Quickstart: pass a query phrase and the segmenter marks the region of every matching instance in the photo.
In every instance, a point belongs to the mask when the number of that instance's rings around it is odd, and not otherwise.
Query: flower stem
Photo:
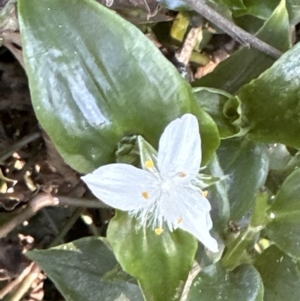
[[[270,220],[267,213],[269,208],[268,199],[269,201],[269,193],[265,190],[261,190],[258,194],[255,201],[255,206],[253,215],[249,224],[239,235],[236,239],[230,242],[227,247],[227,251],[222,260],[222,264],[228,269],[232,270],[239,265],[243,263],[249,262],[251,259],[249,255],[246,250],[247,247],[256,240],[258,236],[261,231],[267,224]]]

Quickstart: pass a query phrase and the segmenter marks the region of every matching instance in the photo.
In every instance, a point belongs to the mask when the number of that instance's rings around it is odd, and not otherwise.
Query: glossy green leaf
[[[271,222],[266,226],[267,234],[271,240],[272,240],[276,243],[278,247],[291,256],[300,259],[300,233],[299,229],[300,225],[300,170],[298,169],[287,178],[278,192],[274,203],[270,209],[270,218],[272,218]]]
[[[234,11],[235,10],[239,10],[244,9],[246,8],[244,4],[244,0],[216,0],[212,1],[215,2],[217,4],[221,3],[222,4],[227,5],[230,9]]]
[[[136,220],[130,217],[125,213],[118,211],[116,215],[109,225],[107,236],[118,261],[126,272],[138,279],[146,301],[153,301],[180,300],[181,293],[194,259],[197,247],[197,242],[195,238],[188,233],[181,230],[170,232],[166,229],[159,235],[155,234],[154,229],[143,227],[139,228]]]
[[[255,198],[258,190],[265,182],[268,172],[269,161],[266,146],[257,144],[245,139],[232,139],[223,141],[218,151],[219,159],[225,175],[227,176],[229,187],[228,194],[230,205],[231,219],[238,221],[250,211],[253,207]]]
[[[300,135],[299,137],[300,127],[299,119],[300,111],[300,96],[299,92],[300,76],[300,68],[299,64],[300,56],[300,45],[296,44],[293,48],[286,53],[270,68],[266,71],[257,79],[242,88],[238,96],[242,103],[242,119],[247,121],[250,127],[249,138],[258,142],[279,142],[294,147],[300,147]]]
[[[262,28],[265,22],[265,20],[263,20],[251,15],[248,15],[236,16],[234,14],[233,19],[236,25],[240,27],[246,31],[254,35]]]
[[[261,275],[265,290],[264,297],[264,301],[281,301],[285,300],[290,301],[298,301],[300,294],[300,268],[299,263],[288,256],[280,250],[274,245],[264,251],[255,261],[255,266]]]
[[[262,1],[252,0],[244,0],[244,3],[247,8],[244,10],[238,11],[239,16],[240,15],[247,14],[253,15],[259,17],[263,19],[267,19],[271,14],[272,12],[279,3],[281,1],[277,0],[266,0]],[[286,0],[286,5],[288,10],[290,22],[291,24],[295,24],[299,23],[300,19],[300,4],[299,0]]]
[[[239,15],[245,15],[243,14],[251,15],[267,20],[270,16],[276,7],[280,2],[280,0],[266,0],[262,1],[252,0],[244,0],[245,8],[247,9],[238,12]]]
[[[198,118],[201,138],[202,144],[201,143],[202,151],[202,160],[201,165],[206,165],[212,157],[220,144],[220,137],[219,132],[217,126],[212,118],[202,107],[197,104],[195,98],[194,100],[194,96],[191,101],[191,109],[193,114]]]
[[[281,170],[285,169],[292,158],[285,145],[277,143],[276,144],[270,145],[268,149],[269,158],[270,162],[270,169],[277,170]]]
[[[19,15],[23,44],[24,57],[34,108],[40,123],[49,135],[66,162],[81,172],[89,172],[99,166],[113,161],[118,142],[127,134],[140,134],[156,147],[159,137],[169,122],[191,110],[191,88],[180,76],[174,66],[166,60],[154,44],[135,27],[111,11],[92,0],[19,0]],[[206,147],[213,144],[206,128],[207,121],[199,120],[203,137],[204,155],[207,156]],[[213,134],[214,150],[218,145],[218,137],[214,137],[216,130]]]
[[[269,147],[269,151],[274,148],[275,152],[269,156],[270,158],[270,171],[267,178],[266,185],[270,191],[275,195],[281,187],[285,179],[290,175],[297,169],[300,167],[300,153],[298,152],[295,156],[291,157],[289,152],[286,152],[286,147],[281,144],[276,144],[275,143],[276,147],[273,145]],[[277,158],[277,164],[274,163]],[[287,163],[287,161],[290,156],[290,159]]]
[[[205,171],[214,176],[221,178],[215,184],[208,188],[208,193],[207,197],[212,205],[211,215],[213,222],[213,227],[221,236],[226,230],[230,215],[230,208],[228,194],[228,186],[224,172],[221,167],[217,156],[214,156],[208,165]]]
[[[223,267],[218,262],[217,264],[209,266],[203,269],[195,279],[191,287],[188,301],[211,300],[250,301],[263,301],[263,285],[259,273],[250,265],[242,265],[230,272]]]
[[[240,117],[237,114],[238,108],[238,104],[230,103],[229,99],[233,96],[224,91],[216,89],[210,88],[198,88],[194,88],[193,92],[197,103],[199,105],[212,117],[218,128],[221,138],[228,138],[234,136],[239,133],[239,128],[233,125],[232,121],[233,121]],[[229,115],[233,112],[233,116]]]
[[[290,19],[290,23],[293,25],[295,25],[299,23],[300,21],[300,4],[299,0],[287,0],[287,5],[289,13]]]
[[[93,301],[97,300],[110,301],[119,300],[142,301],[143,299],[141,292],[138,286],[124,281],[114,282],[104,281],[102,278],[107,272],[114,269],[117,264],[117,262],[112,252],[100,238],[91,237],[85,238],[47,250],[37,250],[26,253],[28,257],[39,264],[63,295],[66,301]]]
[[[224,90],[233,94],[237,92],[242,86],[258,76],[273,64],[274,59],[262,53],[255,49],[250,49],[242,48],[227,59],[218,65],[214,71],[193,83],[193,87],[209,87]],[[282,0],[276,9],[257,34],[257,37],[277,48],[285,52],[290,46],[290,28],[287,9],[286,9],[284,0]]]

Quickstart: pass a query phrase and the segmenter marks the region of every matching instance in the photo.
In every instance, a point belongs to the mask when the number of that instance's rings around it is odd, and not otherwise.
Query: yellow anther
[[[154,167],[154,164],[152,160],[146,160],[145,164],[148,169],[150,169]]]
[[[150,198],[149,197],[149,193],[145,191],[146,192],[142,192],[142,196],[146,199]]]
[[[208,191],[202,191],[202,195],[205,197],[207,197],[208,193]]]
[[[162,228],[156,228],[155,231],[156,234],[159,235],[164,231]]]
[[[181,224],[183,222],[183,218],[182,217],[178,219],[180,220],[177,221],[178,224]]]
[[[179,172],[178,175],[180,177],[185,177],[186,175],[187,174],[183,172]]]

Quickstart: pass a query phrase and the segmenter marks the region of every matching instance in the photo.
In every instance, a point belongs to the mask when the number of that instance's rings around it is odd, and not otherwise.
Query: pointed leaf
[[[226,5],[232,10],[239,10],[244,9],[246,8],[244,4],[244,0],[216,0],[212,1],[217,3],[215,4],[217,4],[221,3]]]
[[[259,272],[262,278],[265,290],[264,297],[264,301],[280,301],[284,300],[293,301],[298,301],[300,294],[300,274],[299,263],[288,256],[274,245],[264,251],[255,261],[255,267]]]
[[[226,183],[226,179],[217,156],[214,156],[208,165],[206,170],[211,174],[220,178],[221,179],[207,189],[208,193],[207,197],[211,204],[212,208],[211,215],[213,222],[213,228],[221,235],[226,231],[230,215],[230,205],[228,195],[228,189],[229,185]]]
[[[146,301],[153,301],[180,300],[181,293],[194,259],[197,246],[197,242],[195,238],[188,233],[181,230],[170,232],[167,229],[159,235],[155,234],[154,229],[144,227],[137,229],[138,225],[135,219],[130,217],[125,213],[118,211],[116,216],[110,222],[107,235],[114,252],[123,269],[138,280],[143,291]]]
[[[274,203],[270,209],[270,216],[272,220],[267,226],[266,230],[269,237],[272,240],[276,243],[278,247],[291,256],[300,259],[300,233],[299,229],[300,225],[300,171],[299,169],[295,171],[287,178],[278,192]]]
[[[238,221],[244,216],[253,208],[255,197],[259,188],[265,183],[269,168],[269,161],[267,153],[267,149],[265,145],[254,144],[254,143],[245,139],[234,139],[229,140],[224,140],[218,151],[219,159],[225,175],[226,175],[229,186],[228,195],[230,203],[230,207],[231,219]]]
[[[249,132],[249,138],[259,142],[279,142],[294,147],[300,147],[300,124],[299,122],[300,108],[299,104],[300,100],[299,90],[300,74],[300,68],[299,64],[300,56],[300,45],[296,44],[292,49],[287,52],[270,68],[266,71],[257,79],[242,88],[238,96],[242,103],[242,118],[246,120],[251,129]]]
[[[238,109],[234,103],[230,104],[229,100],[233,96],[224,91],[216,89],[210,88],[194,88],[193,90],[196,101],[199,106],[200,106],[211,116],[218,127],[219,132],[221,138],[228,138],[236,135],[240,131],[237,127],[232,124],[232,119],[240,118],[236,112]],[[234,112],[234,116],[229,116],[231,115],[227,113]]]
[[[137,285],[125,282],[107,282],[101,279],[107,272],[114,269],[117,264],[117,262],[112,252],[100,238],[93,237],[85,238],[47,250],[37,250],[26,253],[28,257],[39,264],[60,291],[67,301],[93,301],[97,300],[106,301],[120,300],[121,297],[126,298],[131,301],[143,301],[142,295]]]
[[[117,144],[123,136],[129,133],[141,134],[156,147],[159,137],[168,123],[172,120],[190,111],[191,88],[180,76],[174,66],[166,60],[154,44],[138,29],[111,11],[92,0],[19,0],[19,18],[23,41],[24,58],[34,107],[39,120],[68,164],[81,172],[88,172],[113,160]]]
[[[218,263],[204,268],[194,280],[193,284],[192,284],[189,296],[188,301],[209,300],[252,301],[263,301],[263,285],[259,273],[250,265],[242,265],[231,272],[228,271]]]
[[[247,9],[243,11],[239,11],[239,14],[248,14],[256,16],[265,19],[267,19],[270,15],[276,6],[281,1],[277,0],[266,0],[262,1],[250,0],[245,0],[244,2],[247,7]],[[286,0],[286,4],[288,11],[291,25],[294,25],[300,22],[300,4],[298,0]]]

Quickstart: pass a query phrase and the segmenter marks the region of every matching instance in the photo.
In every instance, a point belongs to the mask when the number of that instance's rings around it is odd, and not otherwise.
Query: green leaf
[[[197,104],[195,99],[192,97],[191,102],[192,107],[191,109],[193,114],[198,118],[200,130],[202,151],[202,160],[201,165],[206,165],[212,157],[220,144],[220,139],[219,132],[217,126],[212,118],[202,107]]]
[[[239,15],[248,14],[253,15],[259,17],[263,19],[267,19],[278,4],[281,1],[277,0],[266,0],[262,1],[252,0],[244,0],[244,3],[247,8],[247,9],[243,11],[238,11]],[[294,25],[300,22],[300,5],[299,0],[286,0],[286,5],[289,13],[289,17],[291,25]]]
[[[67,163],[80,172],[89,172],[102,165],[113,161],[118,142],[127,134],[139,134],[156,147],[159,137],[169,122],[191,110],[191,88],[180,76],[174,66],[166,60],[154,44],[135,27],[111,11],[92,0],[19,0],[19,18],[23,44],[24,57],[34,108],[39,121],[48,134]],[[202,130],[205,131],[205,125],[199,120]]]
[[[300,21],[300,4],[299,0],[287,0],[287,7],[289,12],[290,20],[291,25],[295,25],[299,23]]]
[[[264,185],[268,172],[269,161],[267,153],[267,149],[265,145],[255,144],[247,139],[231,139],[223,141],[218,151],[219,159],[225,175],[228,175],[228,183],[229,185],[228,196],[230,204],[231,219],[238,221],[250,211],[253,207],[255,198],[259,188]]]
[[[256,269],[260,272],[264,286],[265,290],[264,297],[264,301],[280,301],[284,300],[293,301],[298,301],[300,294],[300,274],[299,263],[288,256],[280,250],[274,245],[264,251],[255,261],[255,265]]]
[[[279,142],[294,147],[300,147],[300,135],[299,137],[300,127],[299,119],[300,111],[300,97],[299,93],[300,73],[300,68],[299,64],[300,56],[300,45],[296,44],[293,48],[286,53],[270,68],[266,71],[257,79],[242,88],[238,96],[242,103],[242,119],[246,121],[250,127],[249,138],[258,142]]]
[[[281,187],[284,180],[296,170],[300,167],[300,152],[296,153],[295,156],[291,157],[290,153],[287,151],[285,146],[281,144],[275,144],[269,147],[269,153],[274,149],[274,153],[270,155],[270,169],[266,183],[266,187],[275,195]],[[277,158],[277,163],[275,166],[275,161]],[[279,167],[279,169],[275,168]],[[276,147],[273,146],[276,145]]]
[[[244,0],[244,2],[246,9],[237,13],[240,15],[245,15],[243,14],[252,15],[258,17],[262,19],[268,19],[276,7],[280,2],[279,0],[266,0],[262,1],[250,0]]]
[[[216,89],[210,88],[202,88],[194,88],[193,92],[197,103],[200,106],[212,117],[218,128],[221,138],[228,138],[234,136],[239,133],[239,128],[238,128],[232,124],[232,121],[240,117],[236,113],[238,110],[238,105],[228,101],[233,96],[228,93],[224,91]],[[229,114],[233,112],[233,117]]]
[[[214,71],[193,83],[193,87],[210,87],[224,90],[233,94],[237,92],[242,86],[258,76],[273,64],[274,59],[253,48],[250,49],[242,48],[227,59],[218,65]],[[271,16],[257,34],[257,37],[277,48],[283,51],[289,49],[291,43],[290,32],[290,28],[287,11],[284,0],[282,0]]]
[[[242,265],[230,272],[223,267],[218,262],[217,264],[209,266],[203,269],[195,279],[192,285],[188,299],[188,301],[209,300],[252,301],[263,301],[263,285],[259,274],[253,266],[249,265]]]
[[[102,277],[109,271],[115,268],[117,262],[112,252],[100,238],[93,237],[89,237],[58,246],[47,250],[37,250],[26,253],[28,257],[39,264],[63,295],[67,301],[91,301],[100,300],[106,301],[121,300],[118,298],[126,298],[131,301],[143,301],[142,295],[137,285],[125,282],[107,282],[102,280]]]
[[[226,5],[232,10],[239,10],[244,9],[246,8],[244,4],[244,0],[216,0],[212,1],[216,3],[217,4],[219,4],[220,3]]]
[[[116,215],[109,225],[107,236],[118,261],[126,272],[138,279],[146,301],[154,301],[179,300],[186,280],[194,259],[197,247],[197,242],[195,238],[188,233],[181,230],[170,232],[166,229],[159,235],[155,234],[154,229],[144,227],[138,228],[137,220],[118,210]]]
[[[230,215],[230,208],[228,194],[228,186],[226,182],[226,176],[224,176],[224,172],[221,167],[217,156],[214,156],[208,165],[205,171],[207,171],[214,176],[221,178],[215,184],[208,188],[208,193],[207,197],[212,205],[211,215],[213,222],[213,228],[221,235],[225,233],[229,219]]]
[[[281,170],[285,169],[292,158],[291,155],[287,149],[285,145],[277,143],[277,144],[270,145],[268,150],[270,163],[270,169],[275,170]]]
[[[272,219],[266,228],[268,237],[275,242],[278,247],[291,256],[300,259],[300,233],[299,229],[300,225],[300,170],[298,169],[291,174],[284,182],[281,188],[277,193],[274,204],[270,207],[270,216]]]

